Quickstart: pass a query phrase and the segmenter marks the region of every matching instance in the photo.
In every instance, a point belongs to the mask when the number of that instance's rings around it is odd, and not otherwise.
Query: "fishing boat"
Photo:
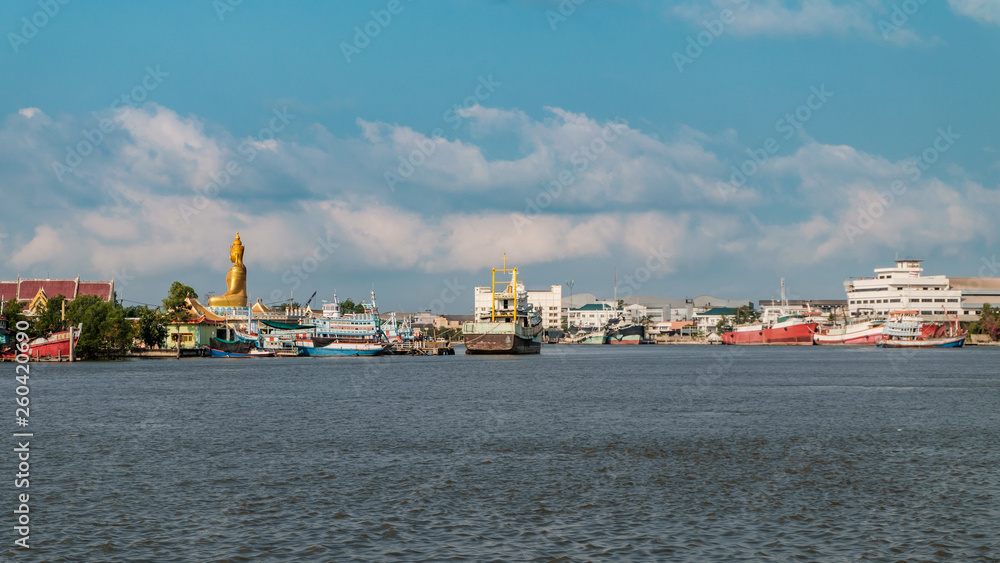
[[[313,331],[295,339],[295,345],[302,354],[313,356],[370,356],[382,354],[389,345],[380,321],[374,291],[371,291],[371,303],[362,303],[365,313],[342,314],[335,294],[332,302],[323,304],[323,316],[315,321]]]
[[[959,348],[963,347],[968,333],[959,328],[957,318],[954,322],[954,326],[949,325],[949,334],[945,336],[928,336],[936,333],[935,328],[927,329],[917,311],[897,311],[890,313],[890,319],[885,323],[882,336],[875,345],[880,348]]]
[[[882,337],[884,320],[871,320],[854,323],[841,327],[833,327],[819,330],[812,336],[816,345],[874,345]]]
[[[602,345],[606,343],[606,331],[603,329],[597,329],[584,332],[580,332],[570,338],[568,343],[575,344],[581,344]]]
[[[781,305],[773,304],[769,307],[765,307],[762,313],[760,322],[745,324],[734,327],[732,331],[723,333],[721,337],[723,343],[731,345],[813,345],[818,323],[803,315],[789,310],[784,289],[784,277],[781,282]]]
[[[642,343],[645,335],[645,327],[641,324],[624,320],[624,315],[618,318],[609,320],[606,331],[606,342],[609,344],[627,344],[636,345]]]
[[[70,353],[71,341],[70,343],[71,334],[74,335],[72,345],[75,348],[79,340],[82,330],[82,323],[78,327],[65,331],[56,332],[46,336],[36,338],[28,342],[29,350],[28,355],[31,357],[68,357]]]
[[[505,254],[503,268],[492,268],[491,305],[487,313],[480,313],[474,322],[463,323],[463,337],[466,348],[466,354],[536,354],[541,352],[541,336],[543,331],[541,315],[527,300],[527,291],[517,278],[517,268],[507,268]],[[505,279],[510,274],[509,282]]]

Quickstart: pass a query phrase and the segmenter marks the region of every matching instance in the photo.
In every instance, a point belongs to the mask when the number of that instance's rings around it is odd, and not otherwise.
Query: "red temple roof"
[[[114,289],[114,281],[82,281],[78,279],[21,279],[14,281],[0,281],[0,301],[15,298],[22,302],[30,302],[38,293],[39,289],[43,290],[48,298],[53,298],[61,294],[65,296],[70,301],[82,295],[96,295],[106,302],[112,300]]]
[[[0,301],[4,301],[17,298],[17,281],[13,282],[0,282]]]

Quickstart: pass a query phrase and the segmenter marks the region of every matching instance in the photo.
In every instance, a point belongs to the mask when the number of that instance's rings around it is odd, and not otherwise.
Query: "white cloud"
[[[30,119],[37,114],[42,113],[40,109],[33,107],[25,108],[20,109],[18,113],[23,116]]]
[[[945,166],[907,184],[907,189],[863,235],[849,241],[843,229],[901,174],[901,163],[845,145],[825,145],[808,139],[794,153],[769,159],[751,181],[723,203],[716,186],[728,180],[728,168],[710,146],[743,152],[731,130],[715,136],[684,127],[662,140],[624,123],[608,141],[609,122],[554,107],[538,120],[516,110],[472,108],[467,115],[468,124],[484,123],[477,137],[435,138],[406,126],[359,120],[357,137],[337,137],[318,125],[305,125],[257,148],[252,160],[236,148],[247,140],[161,106],[151,105],[120,116],[121,125],[61,183],[51,171],[51,161],[63,158],[66,144],[78,142],[81,130],[95,127],[88,119],[12,116],[0,126],[0,184],[27,186],[4,196],[11,209],[46,209],[45,214],[9,213],[0,258],[29,276],[47,272],[107,279],[119,271],[158,279],[187,273],[199,291],[222,291],[231,237],[239,229],[247,248],[246,261],[256,279],[279,287],[289,269],[316,255],[317,238],[338,243],[334,259],[324,258],[312,283],[319,285],[351,271],[407,273],[470,272],[493,266],[505,251],[519,265],[540,265],[578,260],[606,260],[639,266],[654,249],[673,255],[661,276],[720,260],[734,268],[828,264],[861,256],[877,259],[886,247],[938,249],[942,253],[997,238],[997,225],[985,212],[995,206],[996,192],[974,183],[949,184],[938,178]],[[385,184],[383,174],[417,146],[433,142],[435,149],[393,193]],[[198,192],[234,160],[242,168],[211,198],[199,201]],[[553,197],[545,188],[564,172],[573,179]],[[498,137],[513,147],[502,156],[490,156]]]
[[[905,45],[927,43],[913,30],[905,27],[897,28],[884,35],[880,25],[889,9],[884,2],[875,0],[866,2],[823,0],[711,0],[677,6],[672,10],[672,14],[695,25],[704,26],[703,22],[719,20],[723,10],[731,10],[734,14],[732,23],[724,26],[723,33],[741,37],[769,36],[774,37],[795,37],[844,36],[853,35],[871,40],[884,40],[897,45]]]
[[[973,18],[982,23],[1000,25],[1000,4],[995,0],[948,0],[950,7],[957,13]]]

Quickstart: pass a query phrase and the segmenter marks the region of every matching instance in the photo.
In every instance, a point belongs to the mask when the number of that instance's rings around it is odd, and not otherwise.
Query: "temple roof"
[[[15,281],[0,281],[0,300],[6,300],[14,298],[22,302],[30,302],[42,290],[46,296],[50,298],[62,295],[71,301],[82,295],[94,295],[107,302],[113,298],[114,292],[114,281],[82,281],[78,278],[73,279],[19,279]]]

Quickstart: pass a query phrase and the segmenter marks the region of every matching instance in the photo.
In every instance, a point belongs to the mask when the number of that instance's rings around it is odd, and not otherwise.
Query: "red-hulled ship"
[[[74,334],[73,346],[77,345],[82,329],[82,325],[79,327],[65,331],[57,332],[47,336],[37,338],[29,341],[29,350],[28,354],[31,358],[60,357],[69,357],[70,353],[70,334]]]
[[[763,310],[761,322],[748,324],[735,327],[732,331],[722,334],[722,340],[724,344],[737,345],[813,345],[814,335],[817,331],[818,323],[810,320],[803,315],[788,312],[787,305],[784,295],[784,279],[781,281],[782,306],[768,307]]]

